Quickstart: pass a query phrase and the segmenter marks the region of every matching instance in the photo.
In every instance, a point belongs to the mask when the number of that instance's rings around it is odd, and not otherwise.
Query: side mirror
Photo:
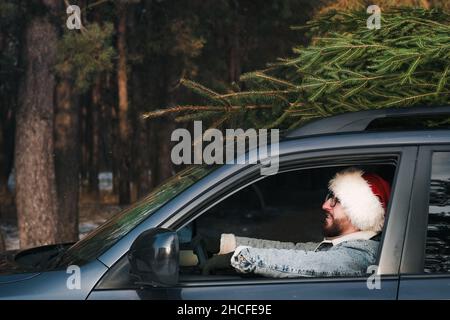
[[[160,228],[156,228],[144,232],[138,236],[131,246],[130,250],[128,254],[128,259],[130,263],[130,272],[132,276],[138,279],[138,282],[149,284],[156,286],[172,286],[178,283],[179,269],[179,243],[177,233],[167,229]]]

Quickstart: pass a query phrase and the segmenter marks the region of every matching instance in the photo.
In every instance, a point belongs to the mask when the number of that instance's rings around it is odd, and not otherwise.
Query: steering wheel
[[[193,251],[197,257],[199,262],[199,265],[200,269],[204,269],[203,268],[205,264],[208,259],[208,256],[206,248],[205,240],[199,235],[197,235],[192,241],[192,247]]]

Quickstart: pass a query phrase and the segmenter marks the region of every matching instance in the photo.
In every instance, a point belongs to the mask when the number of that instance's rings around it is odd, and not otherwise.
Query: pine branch
[[[225,106],[230,106],[230,104],[227,100],[222,97],[217,93],[210,89],[205,87],[200,84],[190,80],[186,79],[180,79],[180,84],[188,88],[202,96],[212,101],[213,102],[217,103],[217,102]]]
[[[206,106],[192,105],[181,105],[165,109],[161,109],[144,113],[142,113],[141,118],[144,119],[149,119],[156,118],[169,115],[170,114],[183,112],[190,111],[201,111],[208,112],[212,111],[216,112],[235,111],[247,110],[262,109],[269,109],[273,107],[270,105],[258,105],[236,106],[230,106],[227,110],[222,107],[212,106],[204,105]]]

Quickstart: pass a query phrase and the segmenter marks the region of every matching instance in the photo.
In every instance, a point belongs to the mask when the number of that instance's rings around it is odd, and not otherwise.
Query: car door
[[[401,266],[401,275],[399,289],[399,299],[450,299],[450,145],[437,145],[435,146],[424,146],[420,148],[411,201],[411,209]]]
[[[402,204],[408,199],[412,182],[410,178],[414,169],[413,160],[416,156],[415,147],[402,149],[397,169],[396,181],[402,181],[394,187],[390,211],[391,215],[388,220],[379,262],[380,284],[378,290],[369,284],[372,279],[366,278],[309,278],[287,279],[238,279],[230,281],[213,280],[209,281],[190,281],[182,282],[179,286],[168,289],[171,297],[182,299],[397,299],[398,276],[394,270],[398,270],[400,259],[400,252],[396,246],[402,239],[408,208]],[[341,162],[350,164],[354,161],[361,163],[365,158],[360,156],[370,157],[367,150],[342,151],[336,159],[336,163]],[[281,166],[293,159],[281,159]],[[315,157],[314,166],[321,166],[320,162]],[[330,158],[325,162],[329,165],[333,163],[334,159]],[[382,156],[375,150],[370,150],[375,155]],[[308,161],[303,158],[302,165],[307,165]]]
[[[125,256],[106,275],[91,294],[88,299],[236,299],[396,299],[398,286],[398,272],[408,210],[408,201],[412,186],[412,180],[417,152],[417,147],[383,147],[385,148],[337,149],[331,151],[291,154],[280,157],[280,171],[293,169],[299,166],[306,167],[310,166],[317,167],[329,165],[334,161],[340,165],[350,165],[360,163],[366,159],[375,159],[390,155],[399,156],[394,181],[394,186],[389,208],[389,215],[383,236],[378,265],[378,280],[380,285],[377,289],[367,283],[373,283],[374,279],[366,277],[358,278],[307,278],[285,279],[266,279],[238,278],[225,280],[213,277],[209,279],[182,281],[177,286],[167,287],[136,286],[126,281],[129,268]],[[207,209],[255,180],[260,179],[258,166],[254,165],[240,171],[239,175],[214,187],[217,189],[207,198],[199,200],[195,206],[188,207],[161,225],[166,228],[179,229],[186,220],[193,219]]]

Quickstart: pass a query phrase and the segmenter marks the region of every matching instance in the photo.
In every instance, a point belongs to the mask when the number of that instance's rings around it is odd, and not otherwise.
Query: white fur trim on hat
[[[385,211],[379,199],[373,192],[369,184],[362,176],[364,172],[358,169],[352,168],[337,173],[333,179],[329,183],[329,188],[335,195],[338,198],[346,213],[353,225],[362,231],[371,231],[378,232],[383,229]]]

